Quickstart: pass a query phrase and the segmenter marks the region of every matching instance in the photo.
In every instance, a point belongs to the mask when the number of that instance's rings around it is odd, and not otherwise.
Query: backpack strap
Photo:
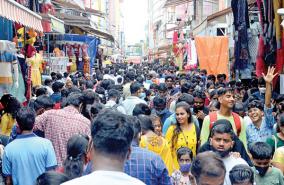
[[[209,113],[209,122],[210,120],[209,129],[211,130],[213,126],[213,125],[217,120],[217,112],[216,111],[214,112]]]
[[[241,121],[240,116],[236,113],[232,112],[233,117],[236,129],[237,129],[237,136],[239,136],[242,129]]]
[[[241,131],[242,126],[241,124],[241,120],[238,114],[233,112],[232,113],[232,114],[234,121],[237,132],[238,137],[239,136]],[[217,112],[213,112],[209,114],[210,125],[209,126],[210,130],[212,129],[213,125],[217,120]]]

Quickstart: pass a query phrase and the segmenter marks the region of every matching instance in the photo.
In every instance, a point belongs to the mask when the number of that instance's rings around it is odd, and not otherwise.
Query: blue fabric
[[[18,135],[16,139],[5,147],[3,158],[2,169],[4,176],[12,176],[13,185],[31,185],[35,184],[36,178],[43,173],[49,169],[56,167],[57,163],[55,153],[52,144],[49,140],[42,138],[38,137],[34,134],[30,134],[26,135]]]
[[[61,102],[62,96],[61,98],[61,93],[53,93],[50,97],[54,103],[58,103]]]
[[[252,122],[248,124],[247,128],[246,129],[246,134],[248,147],[249,149],[251,145],[256,142],[266,142],[267,138],[270,138],[274,132],[274,129],[273,129],[275,122],[274,116],[272,114],[273,108],[270,108],[264,107],[264,117],[261,124],[260,128],[256,127]]]
[[[91,41],[88,46],[88,54],[90,58],[90,69],[91,69],[95,66],[94,65],[96,59],[97,51],[97,47],[100,43],[100,40],[99,39],[95,39]],[[90,74],[91,74],[92,70],[91,70]]]
[[[0,17],[0,40],[7,40],[12,41],[13,37],[13,30],[12,30],[13,28],[12,23],[13,25],[12,21],[9,20],[3,17]]]
[[[17,60],[17,57],[13,54],[9,52],[3,51],[5,52],[1,51],[0,54],[0,62],[12,62]]]
[[[124,168],[125,173],[142,181],[146,184],[149,185],[171,185],[171,183],[169,175],[165,165],[161,158],[161,157],[156,154],[145,149],[141,148],[136,144],[132,144],[131,152],[129,160],[126,161]]]

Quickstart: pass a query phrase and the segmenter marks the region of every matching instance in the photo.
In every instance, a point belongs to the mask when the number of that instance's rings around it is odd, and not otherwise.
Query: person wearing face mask
[[[255,176],[255,181],[257,185],[284,185],[283,176],[282,171],[277,168],[271,166],[271,160],[273,156],[273,152],[271,147],[266,143],[262,142],[255,142],[250,149],[250,151],[254,165],[253,169]]]
[[[224,163],[226,170],[226,174],[225,178],[224,185],[231,185],[231,182],[229,177],[229,173],[232,168],[237,165],[242,164],[248,165],[246,161],[242,158],[241,158],[239,153],[233,152],[232,153],[234,146],[235,142],[234,140],[235,134],[228,120],[223,119],[219,119],[221,120],[216,121],[212,128],[209,141],[211,148],[211,150],[219,155]],[[220,124],[220,122],[227,122],[224,124]]]
[[[145,93],[143,91],[143,85],[137,82],[135,82],[131,84],[130,87],[131,96],[129,96],[122,102],[122,106],[123,106],[125,110],[127,115],[131,115],[133,114],[133,110],[137,104],[138,104],[142,103],[147,105],[147,103],[144,99],[140,98],[143,96],[143,92],[145,96]]]
[[[195,185],[195,180],[193,176],[190,172],[191,164],[193,160],[193,154],[191,150],[189,148],[185,147],[182,147],[177,150],[177,154],[178,162],[180,166],[180,169],[173,172],[171,176],[171,180],[173,185]]]
[[[172,113],[169,110],[166,106],[166,99],[158,96],[153,99],[154,110],[153,108],[152,113],[153,114],[159,116],[162,122],[163,125],[164,123],[168,117],[170,117]]]

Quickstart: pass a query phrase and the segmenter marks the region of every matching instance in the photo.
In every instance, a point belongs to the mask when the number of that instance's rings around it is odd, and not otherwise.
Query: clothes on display
[[[187,42],[186,46],[187,58],[187,67],[190,68],[196,68],[198,64],[197,63],[197,54],[196,50],[195,41],[194,39],[189,39]]]
[[[249,27],[248,6],[247,0],[232,0],[231,5],[233,12],[234,18],[235,38],[235,50],[234,54],[235,58],[234,68],[237,70],[242,70],[247,68],[249,64],[249,56],[248,39],[248,35],[247,30]]]
[[[31,66],[31,75],[32,87],[37,86],[42,84],[41,81],[42,66],[43,60],[42,56],[38,53],[37,53],[32,57],[27,59],[28,64]]]

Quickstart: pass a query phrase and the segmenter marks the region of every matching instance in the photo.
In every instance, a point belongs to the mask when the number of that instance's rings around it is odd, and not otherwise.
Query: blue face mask
[[[146,94],[144,93],[140,93],[139,98],[144,100],[146,96]]]
[[[188,164],[181,164],[180,166],[180,170],[182,173],[186,173],[190,171],[191,163],[186,163]]]

